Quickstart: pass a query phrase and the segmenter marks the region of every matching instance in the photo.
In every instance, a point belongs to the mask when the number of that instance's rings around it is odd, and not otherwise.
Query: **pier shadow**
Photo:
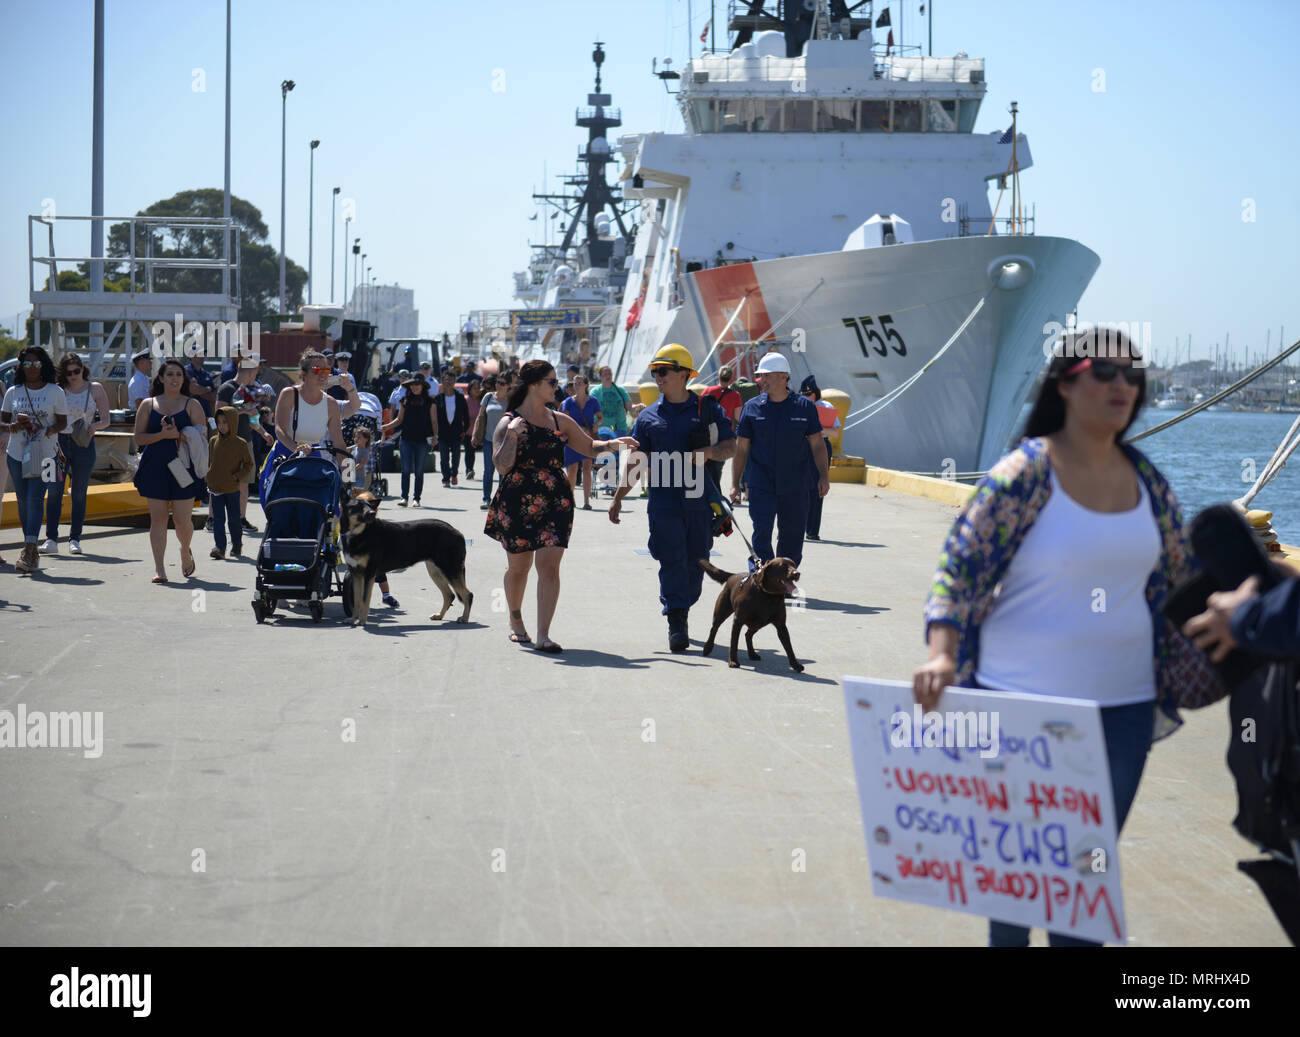
[[[826,611],[839,612],[851,615],[870,615],[891,610],[887,607],[879,607],[855,603],[851,604],[810,598],[804,598],[802,608],[814,611]]]
[[[99,579],[94,579],[87,577],[57,576],[51,575],[48,570],[42,569],[32,576],[38,581],[42,583],[72,586],[88,586],[103,585],[106,581]]]
[[[720,665],[729,672],[750,671],[759,675],[787,679],[801,683],[831,685],[839,685],[839,680],[819,676],[807,672],[807,668],[815,664],[816,660],[805,657],[797,657],[800,663],[805,667],[805,671],[796,671],[790,668],[788,660],[780,648],[776,648],[766,651],[760,648],[762,656],[758,662],[748,659],[742,639],[738,658],[740,666],[734,669],[728,666],[728,648],[724,645],[716,645],[712,656],[701,656],[702,660],[711,661]]]
[[[57,556],[61,562],[71,561],[78,564],[83,561],[90,562],[96,565],[114,565],[140,563],[143,559],[136,558],[128,558],[106,555],[94,554],[84,551],[81,555],[61,554]]]
[[[217,592],[229,592],[233,591],[250,592],[250,587],[203,579],[197,573],[192,577],[185,579],[173,580],[169,578],[168,587],[174,586],[186,588]]]
[[[425,633],[446,629],[454,631],[466,631],[480,629],[488,629],[487,625],[471,621],[464,623],[449,621],[426,620],[422,622],[390,623],[375,620],[372,612],[372,618],[368,621],[365,629],[367,633],[393,637],[404,637],[409,633]],[[348,617],[343,624],[350,627],[352,620]]]
[[[693,659],[688,655],[673,655],[666,652],[643,658],[631,658],[593,649],[566,647],[563,653],[549,656],[556,663],[568,666],[584,668],[591,667],[604,667],[616,669],[647,669],[651,663],[666,662],[680,665],[699,666],[704,662],[697,656]],[[545,656],[547,655],[532,648],[532,654]]]

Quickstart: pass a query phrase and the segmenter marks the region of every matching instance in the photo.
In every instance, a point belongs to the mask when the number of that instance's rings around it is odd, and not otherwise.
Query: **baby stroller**
[[[346,571],[342,565],[337,522],[342,479],[336,466],[327,458],[290,456],[282,459],[270,477],[265,503],[266,530],[257,554],[256,596],[251,603],[258,624],[272,614],[280,600],[306,600],[314,623],[321,622],[325,599],[336,593],[342,595],[345,613],[351,615],[351,596],[343,593]]]

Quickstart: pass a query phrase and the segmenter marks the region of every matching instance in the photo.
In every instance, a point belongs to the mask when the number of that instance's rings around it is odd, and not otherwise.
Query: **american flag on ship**
[[[1013,127],[1009,127],[999,138],[998,143],[1003,144],[1012,142],[1013,136],[1013,131],[1014,123]]]

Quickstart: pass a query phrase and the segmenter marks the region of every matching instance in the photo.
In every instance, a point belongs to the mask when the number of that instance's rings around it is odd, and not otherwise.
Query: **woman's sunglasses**
[[[311,366],[305,369],[308,372],[319,375],[320,374],[325,374],[329,373],[331,369],[327,366]]]
[[[83,368],[77,367],[72,368],[68,368],[66,372],[69,375],[79,375],[83,373]]]
[[[28,367],[39,367],[43,366],[43,362],[38,359],[33,360],[29,359],[21,362],[21,366]]]
[[[558,387],[559,383],[558,379],[555,377],[550,377],[552,378],[544,379],[545,383],[552,387]]]
[[[1126,382],[1134,386],[1141,386],[1146,382],[1145,369],[1131,364],[1119,364],[1110,360],[1087,358],[1067,370],[1064,376],[1069,377],[1088,369],[1097,381],[1105,383],[1112,382],[1121,371]]]

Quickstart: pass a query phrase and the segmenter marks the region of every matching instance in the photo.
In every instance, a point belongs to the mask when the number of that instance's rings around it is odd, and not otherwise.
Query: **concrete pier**
[[[252,559],[210,561],[211,536],[195,535],[196,578],[183,581],[174,539],[169,540],[169,586],[153,586],[147,530],[90,528],[80,557],[43,558],[39,577],[16,577],[17,531],[1,531],[0,708],[103,712],[102,755],[88,759],[83,749],[0,748],[0,943],[7,945],[770,944],[783,945],[981,945],[987,930],[980,918],[873,898],[838,679],[847,673],[905,680],[924,657],[920,611],[954,506],[871,486],[836,484],[824,507],[823,542],[808,544],[802,566],[807,603],[789,622],[804,674],[791,672],[769,627],[756,638],[763,661],[728,670],[724,647],[699,655],[717,586],[709,581],[691,617],[692,652],[670,655],[647,544],[644,501],[629,497],[619,527],[607,521],[604,497],[577,514],[553,636],[566,650],[554,657],[509,644],[501,587],[504,551],[484,534],[478,482],[444,490],[432,476],[420,512],[384,505],[386,518],[446,518],[469,536],[468,581],[477,598],[469,625],[428,620],[440,598],[421,569],[392,576],[400,611],[375,603],[369,630],[346,626],[336,597],[319,627],[299,608],[257,625],[251,612]],[[1254,885],[1235,866],[1255,853],[1230,827],[1236,796],[1225,764],[1227,705],[1219,703],[1154,748],[1121,845],[1124,897],[1132,945],[1286,945],[1286,939]],[[716,563],[735,572],[746,552],[736,535],[718,542]],[[536,633],[532,582],[524,617]],[[806,872],[791,868],[797,849],[806,856]]]

